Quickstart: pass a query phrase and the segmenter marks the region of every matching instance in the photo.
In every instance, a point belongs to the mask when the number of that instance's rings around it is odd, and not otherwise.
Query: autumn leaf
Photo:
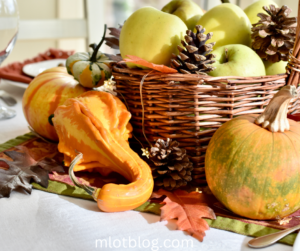
[[[136,56],[128,55],[125,56],[128,58],[122,59],[124,60],[118,63],[127,62],[128,62],[143,66],[148,67],[148,68],[156,70],[163,73],[177,73],[179,72],[175,69],[168,67],[164,65],[159,65],[151,63],[143,59]]]
[[[205,235],[205,231],[209,229],[209,225],[203,218],[217,219],[213,211],[209,206],[214,198],[198,192],[193,192],[189,193],[185,191],[181,190],[177,190],[170,192],[161,189],[152,194],[152,198],[157,199],[166,196],[162,203],[166,204],[161,208],[161,220],[166,220],[177,219],[177,225],[179,230],[185,231],[200,241],[202,241]]]
[[[20,188],[30,194],[32,190],[31,181],[33,181],[39,184],[44,187],[48,187],[49,173],[50,171],[64,172],[63,166],[60,165],[53,159],[46,157],[37,162],[31,157],[27,148],[23,146],[18,148],[23,150],[23,152],[13,151],[8,151],[4,152],[5,155],[12,159],[12,161],[8,160],[9,159],[0,158],[0,177],[0,198],[9,197],[11,192]]]
[[[119,39],[121,31],[123,25],[120,25],[119,23],[119,28],[116,28],[112,27],[108,28],[110,32],[109,35],[111,35],[111,37],[105,37],[105,41],[107,46],[111,47],[113,49],[118,49],[119,51]]]

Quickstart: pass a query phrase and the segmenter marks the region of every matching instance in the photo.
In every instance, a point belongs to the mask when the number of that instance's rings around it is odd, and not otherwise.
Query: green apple
[[[216,62],[212,65],[217,68],[208,74],[211,76],[216,76],[214,77],[223,76],[240,76],[244,77],[257,76],[261,76],[266,75],[265,68],[262,59],[250,48],[244,45],[238,44],[234,44],[230,45],[226,45],[218,48],[211,53],[217,57],[215,58]],[[227,48],[227,53],[225,52]]]
[[[178,54],[177,46],[181,45],[181,41],[184,37],[186,33],[187,27],[183,21],[178,16],[160,11],[152,7],[143,7],[133,13],[126,21],[121,29],[119,45],[122,58],[126,58],[126,55],[131,55],[139,57],[149,62],[156,64],[169,65],[172,53]],[[128,67],[135,67],[136,65],[128,62]]]
[[[265,61],[264,59],[263,63],[264,62],[266,73],[266,75],[275,75],[279,74],[286,73],[286,71],[287,61],[281,61],[274,63],[273,63],[269,61]]]
[[[262,13],[267,14],[263,8],[263,6],[275,5],[277,8],[278,6],[274,1],[268,0],[260,0],[256,2],[255,2],[244,9],[244,11],[248,17],[251,23],[252,24],[257,23],[260,19],[257,15],[258,13]]]
[[[202,9],[194,2],[191,0],[173,0],[170,2],[162,8],[162,11],[168,13],[178,16],[187,26],[189,30],[193,30],[194,29],[196,24],[202,15],[204,14]]]
[[[241,8],[234,4],[228,3],[225,3],[218,5],[206,12],[200,19],[196,24],[201,25],[206,29],[206,32],[213,32],[213,37],[208,42],[216,42],[214,49],[224,45],[231,44],[242,44],[250,47],[251,41],[251,24],[248,18],[244,12]]]

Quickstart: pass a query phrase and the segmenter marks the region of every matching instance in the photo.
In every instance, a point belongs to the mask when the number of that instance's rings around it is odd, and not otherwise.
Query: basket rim
[[[278,80],[287,78],[288,74],[284,73],[275,75],[266,75],[249,77],[235,76],[226,76],[214,77],[207,75],[192,74],[172,73],[166,73],[160,72],[156,70],[150,69],[132,68],[128,68],[126,64],[118,63],[113,66],[114,71],[122,74],[139,75],[143,76],[147,74],[147,80],[159,78],[163,78],[163,80],[173,79],[175,81],[194,81],[217,82],[224,82],[228,84],[246,83],[251,83],[270,82]]]

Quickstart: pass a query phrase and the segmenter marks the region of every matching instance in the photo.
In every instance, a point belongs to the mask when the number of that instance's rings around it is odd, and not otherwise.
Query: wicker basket
[[[131,123],[134,129],[134,134],[145,146],[149,146],[148,141],[153,144],[159,138],[171,138],[180,142],[180,146],[185,148],[190,158],[194,162],[193,181],[198,185],[205,184],[204,158],[209,141],[216,130],[225,122],[236,116],[246,114],[260,114],[273,96],[279,89],[288,83],[298,85],[299,81],[297,61],[299,48],[298,44],[299,36],[297,36],[293,56],[291,54],[290,67],[292,71],[289,75],[285,74],[272,76],[250,77],[212,77],[193,74],[165,74],[150,70],[131,69],[121,64],[115,65],[113,69],[113,75],[117,84],[117,88],[132,114]],[[295,113],[300,112],[299,99],[293,99],[289,107],[289,113]],[[299,34],[299,22],[296,33]]]

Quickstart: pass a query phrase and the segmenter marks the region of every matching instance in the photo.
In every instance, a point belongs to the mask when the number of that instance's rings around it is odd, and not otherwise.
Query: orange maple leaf
[[[130,55],[126,55],[127,58],[124,58],[123,61],[119,62],[120,63],[124,62],[128,62],[143,66],[148,67],[148,68],[156,70],[163,73],[177,73],[179,72],[175,69],[168,67],[164,65],[160,65],[151,63],[143,59],[136,56]]]
[[[164,205],[161,209],[161,220],[165,220],[178,219],[176,223],[179,230],[185,231],[200,241],[202,241],[205,235],[205,231],[209,229],[209,224],[202,218],[216,219],[216,216],[212,209],[208,206],[214,198],[201,193],[195,192],[188,193],[188,192],[181,190],[177,190],[170,192],[161,189],[152,194],[152,198],[159,198],[164,195],[167,196],[163,201]]]

